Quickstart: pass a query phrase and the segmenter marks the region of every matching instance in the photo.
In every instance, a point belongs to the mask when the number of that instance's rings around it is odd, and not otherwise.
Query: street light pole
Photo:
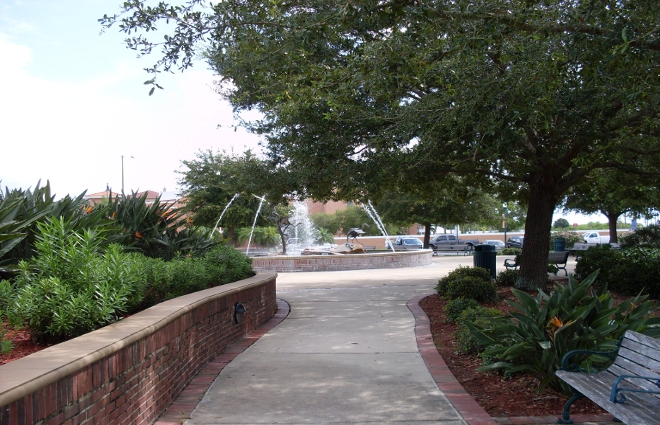
[[[121,184],[122,192],[122,197],[124,194],[124,155],[121,155],[121,168],[122,186]],[[130,158],[135,158],[132,156],[130,156]]]

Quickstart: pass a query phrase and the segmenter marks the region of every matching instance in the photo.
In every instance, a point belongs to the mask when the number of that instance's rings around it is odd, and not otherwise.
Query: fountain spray
[[[249,251],[252,238],[257,219],[257,218],[259,214],[263,203],[265,199],[265,195],[264,194],[261,198],[255,195],[252,196],[254,196],[258,199],[260,199],[260,203],[257,212],[256,212],[249,238],[246,252],[246,256],[249,255]]]
[[[219,223],[224,215],[228,208],[232,203],[239,195],[240,194],[236,193],[227,204],[220,215],[218,220],[217,221],[213,230],[211,233],[211,238],[212,236],[218,227]]]
[[[373,221],[374,221],[381,232],[383,236],[385,236],[387,242],[390,242],[389,236],[386,231],[384,225],[377,212],[373,206],[370,200],[368,200],[368,204],[362,204],[365,210]],[[390,246],[393,252],[395,251],[393,244],[389,243]]]

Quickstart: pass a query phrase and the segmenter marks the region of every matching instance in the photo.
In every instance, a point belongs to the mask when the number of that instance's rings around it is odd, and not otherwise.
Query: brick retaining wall
[[[255,271],[261,271],[270,270],[278,272],[301,272],[355,270],[412,267],[427,265],[431,264],[433,252],[429,250],[420,250],[416,251],[407,251],[361,254],[329,255],[309,255],[287,256],[257,257],[252,259],[252,266]]]
[[[276,313],[276,273],[260,273],[253,278],[194,293],[165,302],[106,327],[66,342],[51,347],[0,367],[0,425],[46,424],[152,424],[197,373],[208,363],[224,351],[226,347],[262,325]],[[233,314],[235,302],[241,302],[247,310],[240,325],[235,323]]]

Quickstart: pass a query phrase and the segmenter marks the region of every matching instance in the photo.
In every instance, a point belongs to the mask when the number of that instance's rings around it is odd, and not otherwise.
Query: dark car
[[[484,240],[480,243],[482,244],[491,245],[495,247],[496,252],[502,251],[505,247],[505,243],[499,240]]]
[[[523,245],[524,237],[518,236],[512,236],[507,240],[506,244],[506,248],[518,248],[522,249]]]
[[[434,237],[430,240],[429,244],[429,248],[435,250],[439,245],[439,247],[452,245],[463,244],[470,246],[474,246],[479,244],[479,239],[457,239],[456,235],[446,234],[442,234]]]

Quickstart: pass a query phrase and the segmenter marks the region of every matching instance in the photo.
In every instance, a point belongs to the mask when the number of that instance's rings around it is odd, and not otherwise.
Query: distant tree
[[[465,226],[480,220],[492,209],[492,197],[486,195],[480,189],[467,185],[461,178],[451,180],[447,179],[441,183],[427,184],[405,190],[391,190],[386,192],[376,207],[385,221],[396,224],[409,225],[413,223],[423,224],[425,228],[423,246],[428,248],[429,244],[432,224],[441,223],[446,227],[458,225]]]
[[[525,227],[527,208],[522,206],[516,202],[508,202],[505,208],[503,202],[498,197],[491,197],[489,211],[476,223],[478,228],[489,228],[503,230],[503,221],[506,222],[507,231],[512,231],[521,229]]]
[[[559,218],[553,223],[553,227],[555,228],[564,229],[570,227],[570,223],[564,218]]]
[[[208,150],[198,152],[194,161],[181,161],[189,170],[180,172],[183,177],[178,182],[184,188],[182,194],[189,200],[186,207],[194,215],[194,219],[200,221],[208,226],[213,226],[217,221],[222,211],[235,194],[239,195],[223,217],[220,225],[235,227],[251,227],[258,211],[256,225],[266,227],[270,224],[276,226],[282,242],[284,253],[286,253],[286,231],[291,225],[288,218],[291,203],[301,191],[301,186],[295,174],[282,166],[275,166],[268,161],[255,155],[249,150],[240,155],[236,155]]]
[[[657,179],[650,175],[644,175],[627,173],[614,169],[597,170],[581,183],[574,186],[564,200],[562,205],[566,211],[574,211],[584,214],[592,214],[601,213],[607,217],[610,236],[610,241],[615,243],[618,241],[617,224],[619,217],[624,214],[633,214],[639,217],[651,218],[660,205],[660,196],[658,190]]]

